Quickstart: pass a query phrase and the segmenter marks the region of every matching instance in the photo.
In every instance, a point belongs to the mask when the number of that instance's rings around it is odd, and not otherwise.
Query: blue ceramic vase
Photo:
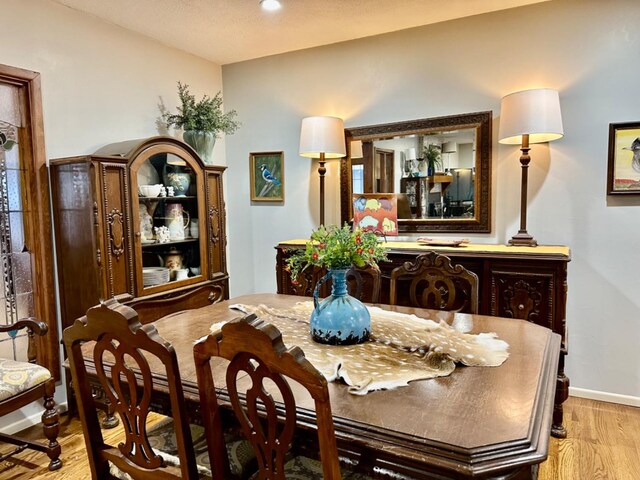
[[[337,269],[331,271],[318,282],[314,291],[314,308],[310,321],[310,329],[313,340],[320,343],[335,345],[350,345],[364,342],[369,338],[371,330],[371,322],[369,312],[362,302],[347,293],[346,276],[348,269]],[[319,291],[321,286],[328,278],[332,278],[332,294],[320,302],[318,299]]]
[[[163,174],[164,185],[173,187],[175,197],[182,197],[187,195],[188,193],[191,181],[191,175],[183,170],[181,166],[176,166],[168,164],[165,164]]]

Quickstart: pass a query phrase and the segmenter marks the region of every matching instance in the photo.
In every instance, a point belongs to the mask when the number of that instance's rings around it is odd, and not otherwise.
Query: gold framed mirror
[[[347,156],[341,160],[340,175],[341,222],[352,221],[354,195],[365,193],[392,193],[397,195],[399,231],[403,233],[446,232],[462,232],[489,233],[491,229],[491,167],[492,145],[492,111],[473,113],[351,128],[345,129]]]

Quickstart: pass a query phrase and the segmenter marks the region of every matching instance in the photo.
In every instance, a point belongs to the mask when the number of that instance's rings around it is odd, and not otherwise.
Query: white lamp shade
[[[442,146],[442,153],[457,153],[457,143],[455,142],[444,142]]]
[[[416,149],[414,148],[409,148],[405,150],[405,159],[408,160],[416,160],[417,158],[416,153]]]
[[[522,145],[522,135],[529,134],[529,144],[548,142],[564,137],[558,91],[550,89],[532,89],[513,93],[506,96],[502,99],[501,106],[499,132],[499,142],[505,144]]]
[[[320,116],[315,116],[302,119],[299,153],[302,157],[319,158],[321,153],[324,153],[325,158],[340,158],[346,155],[344,131],[344,124],[342,119],[334,117]]]
[[[363,150],[362,141],[352,141],[351,143],[350,154],[350,158],[354,159],[358,159],[363,158]]]

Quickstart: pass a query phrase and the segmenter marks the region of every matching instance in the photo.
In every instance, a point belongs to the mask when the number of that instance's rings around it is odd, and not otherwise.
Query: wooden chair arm
[[[45,323],[33,317],[25,317],[12,324],[6,325],[0,325],[0,333],[23,329],[24,328],[28,328],[36,334],[41,336],[47,333],[48,327]]]

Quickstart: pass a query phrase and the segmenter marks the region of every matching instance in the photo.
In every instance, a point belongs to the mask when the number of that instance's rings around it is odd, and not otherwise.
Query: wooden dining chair
[[[346,277],[349,294],[363,302],[368,303],[378,303],[381,289],[381,273],[379,267],[368,265],[364,267],[352,266],[347,273]]]
[[[45,335],[49,329],[46,324],[34,318],[29,317],[21,319],[14,323],[0,326],[0,333],[11,333],[26,328],[28,332],[28,342],[27,361],[17,361],[13,359],[0,357],[0,417],[16,411],[38,400],[44,400],[44,411],[41,418],[44,432],[47,442],[43,443],[28,440],[18,436],[0,433],[0,442],[5,442],[16,446],[15,450],[0,456],[0,462],[22,451],[27,448],[46,453],[50,459],[48,468],[52,471],[61,468],[62,464],[60,459],[61,447],[57,440],[59,429],[59,414],[54,400],[55,380],[48,369],[36,363],[35,335]]]
[[[257,457],[259,472],[255,478],[262,480],[274,480],[315,478],[328,480],[351,479],[368,479],[365,476],[340,469],[327,383],[323,375],[307,360],[299,347],[288,348],[284,345],[280,331],[274,326],[262,321],[252,314],[225,324],[221,329],[195,344],[194,355],[205,428],[215,480],[222,479],[227,468],[222,435],[221,409],[218,401],[210,363],[211,357],[221,357],[230,361],[226,373],[226,388],[233,411],[245,436],[251,444]],[[319,445],[320,462],[301,456],[290,458],[290,449],[297,426],[296,402],[287,378],[299,383],[308,391],[314,401]],[[279,402],[275,401],[270,391],[275,385]],[[242,379],[241,373],[249,377]],[[266,380],[271,387],[265,387]]]
[[[477,275],[460,265],[452,265],[450,258],[432,251],[418,256],[414,262],[407,262],[391,271],[390,300],[391,305],[401,304],[421,308],[444,310],[466,313],[478,313],[479,294]]]
[[[364,267],[351,266],[346,274],[347,290],[350,295],[365,303],[378,303],[381,289],[381,274],[380,269],[376,266],[368,265]],[[325,273],[324,277],[320,276],[316,279],[315,289],[319,289],[320,297],[325,297],[329,295],[331,291],[332,279],[328,273]]]
[[[75,395],[89,459],[89,466],[94,480],[123,478],[123,472],[135,479],[199,479],[176,355],[172,346],[162,339],[152,324],[142,325],[133,309],[111,300],[88,310],[87,314],[65,330],[63,335],[72,374]],[[146,354],[150,354],[165,366],[175,430],[179,465],[171,465],[151,447],[147,427],[147,419],[150,409],[154,381]],[[82,343],[94,340],[93,357],[97,379],[120,417],[124,431],[125,441],[117,446],[110,445],[105,442],[99,425],[87,368],[82,351]]]

